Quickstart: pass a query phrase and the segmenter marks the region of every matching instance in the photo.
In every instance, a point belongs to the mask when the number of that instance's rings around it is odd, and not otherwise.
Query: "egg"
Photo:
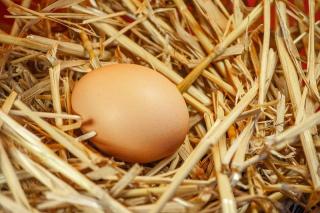
[[[140,65],[130,64],[115,64],[102,67],[92,71],[82,77],[75,85],[73,90],[71,99],[73,111],[81,116],[83,120],[81,128],[83,132],[94,131],[97,133],[91,140],[98,149],[118,159],[128,162],[146,163],[158,160],[173,154],[183,142],[188,131],[188,122],[189,118],[188,109],[184,100],[181,94],[173,83],[157,72],[149,68]]]

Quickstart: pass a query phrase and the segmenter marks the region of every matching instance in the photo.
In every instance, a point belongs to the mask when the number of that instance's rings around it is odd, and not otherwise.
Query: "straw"
[[[276,43],[279,50],[279,55],[281,63],[282,64],[284,73],[289,89],[290,98],[296,113],[296,109],[301,102],[301,93],[299,85],[298,78],[296,74],[295,70],[294,64],[292,62],[290,57],[285,48],[283,39],[278,35],[276,37]],[[320,187],[320,178],[316,171],[319,165],[319,161],[317,157],[316,151],[312,141],[312,137],[310,131],[307,130],[301,135],[301,139],[308,164],[309,169],[311,170],[311,174],[313,182],[314,188],[317,189]]]
[[[50,149],[40,142],[40,138],[39,138],[21,126],[1,111],[0,112],[0,117],[2,121],[8,125],[8,131],[15,131],[15,135],[13,139],[22,146],[26,148],[49,166],[55,169],[75,181],[93,195],[102,200],[104,207],[108,208],[122,212],[127,212],[129,211],[116,201],[100,188],[86,178],[80,173],[71,166],[64,161],[63,161],[53,153]]]
[[[220,202],[222,207],[222,211],[225,212],[237,212],[236,203],[232,190],[232,186],[231,185],[228,176],[224,173],[223,164],[222,166],[223,160],[222,161],[224,155],[225,157],[227,147],[226,140],[226,136],[222,136],[219,141],[218,143],[214,144],[212,149],[213,155],[214,165],[216,173],[220,197]],[[224,112],[222,107],[217,103],[216,109],[215,110],[217,117],[217,119],[223,119],[224,115]],[[224,98],[221,92],[217,92],[217,102],[218,102],[222,102]],[[211,126],[212,120],[207,126],[209,129]]]
[[[8,210],[11,211],[19,212],[24,213],[29,213],[28,209],[27,209],[21,205],[15,202],[11,199],[4,195],[0,194],[0,203],[3,208]]]
[[[0,204],[3,211],[26,212],[197,212],[205,213],[226,212],[295,212],[299,210],[318,212],[319,170],[318,150],[320,146],[319,127],[320,123],[318,82],[320,75],[320,58],[318,41],[320,34],[319,22],[317,16],[320,1],[290,1],[278,0],[255,1],[255,6],[248,6],[247,1],[235,0],[196,0],[192,1],[176,0],[167,1],[113,0],[98,1],[60,0],[45,4],[23,0],[19,5],[10,0],[2,0],[9,14],[4,17],[13,21],[11,29],[0,29],[0,74],[0,139],[1,189]],[[181,145],[173,154],[157,161],[143,164],[125,162],[95,147],[93,139],[101,133],[96,130],[85,132],[80,129],[83,123],[80,115],[74,113],[71,99],[74,86],[83,76],[97,68],[119,63],[139,64],[155,70],[176,85],[186,103],[189,115],[188,133]],[[110,116],[110,112],[105,111],[100,116]],[[168,111],[173,120],[176,116]]]
[[[193,69],[183,81],[179,83],[178,87],[180,91],[184,91],[189,88],[193,82],[197,79],[202,72],[217,56],[221,55],[230,44],[239,36],[244,33],[247,28],[261,15],[262,9],[263,9],[261,4],[259,4],[242,22],[240,25],[218,44],[213,48],[212,44],[210,45],[209,46],[205,38],[202,45],[205,45],[208,49],[208,51],[209,55],[201,61],[197,67]],[[202,39],[202,33],[199,33],[199,35]],[[181,5],[180,8],[182,7]]]
[[[139,174],[142,170],[142,168],[137,164],[135,164],[123,177],[123,178],[118,181],[117,184],[116,184],[111,188],[110,193],[114,196],[116,197],[119,196],[123,189]]]
[[[12,165],[6,152],[3,145],[5,141],[0,140],[0,149],[1,159],[0,157],[1,165],[1,169],[7,181],[7,183],[13,195],[15,201],[30,211],[32,211],[32,209],[30,205],[19,181],[15,173],[15,171],[13,165]]]
[[[177,187],[181,182],[188,174],[192,168],[207,151],[210,146],[216,143],[222,134],[224,134],[232,123],[239,115],[255,96],[257,91],[257,84],[255,84],[242,99],[230,114],[219,124],[221,121],[217,120],[208,131],[206,135],[202,140],[202,141],[191,154],[181,167],[179,168],[179,172],[175,174],[173,182],[169,186],[166,191],[162,194],[160,198],[151,212],[157,212],[161,210],[166,202],[170,199],[174,192]],[[219,128],[216,127],[219,125]]]
[[[267,76],[267,75],[268,53],[270,40],[270,2],[271,1],[268,0],[264,1],[264,33],[262,50],[260,70],[259,87],[260,85],[259,92],[259,104],[263,104],[265,95],[265,84]]]

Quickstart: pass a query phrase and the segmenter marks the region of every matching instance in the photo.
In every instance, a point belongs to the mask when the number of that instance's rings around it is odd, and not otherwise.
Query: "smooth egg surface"
[[[94,131],[98,134],[90,140],[102,151],[121,160],[132,162],[146,163],[161,159],[174,153],[183,142],[188,131],[188,124],[189,118],[187,106],[182,96],[174,84],[157,72],[149,68],[143,66],[132,64],[115,64],[99,68],[90,72],[84,76],[76,83],[72,93],[72,107],[75,113],[79,114],[83,120],[82,128],[83,132]]]

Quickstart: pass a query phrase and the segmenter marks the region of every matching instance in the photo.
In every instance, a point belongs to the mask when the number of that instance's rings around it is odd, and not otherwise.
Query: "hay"
[[[184,0],[163,1],[113,0],[59,0],[49,5],[33,8],[30,0],[24,0],[20,6],[8,0],[2,0],[11,12],[7,17],[15,20],[10,33],[0,30],[0,129],[0,182],[1,186],[0,205],[4,211],[21,212],[183,212],[277,212],[288,211],[295,212],[298,207],[307,210],[320,211],[318,193],[320,189],[319,156],[320,139],[317,126],[320,122],[320,98],[318,84],[320,75],[319,28],[315,14],[320,2],[309,1],[308,15],[300,1],[265,0],[253,8],[246,7],[242,1],[234,0],[231,9],[226,1]],[[89,143],[96,132],[80,132],[81,117],[73,114],[70,98],[75,81],[94,68],[114,63],[134,63],[151,67],[176,84],[188,105],[190,116],[189,132],[183,144],[173,155],[154,163],[140,165],[126,163],[100,153]]]

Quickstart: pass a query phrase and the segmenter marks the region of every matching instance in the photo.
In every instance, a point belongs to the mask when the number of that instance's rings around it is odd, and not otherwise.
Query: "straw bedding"
[[[306,8],[302,1],[265,0],[250,8],[241,1],[199,0],[188,1],[178,0],[167,1],[163,0],[146,1],[134,0],[58,0],[53,3],[37,4],[29,0],[22,1],[20,5],[7,0],[2,0],[11,14],[5,17],[15,20],[10,31],[0,31],[0,129],[0,181],[1,187],[0,200],[1,212],[163,212],[286,212],[320,211],[318,204],[320,185],[318,149],[320,145],[318,125],[320,121],[319,105],[320,97],[318,86],[320,71],[319,37],[320,30],[315,14],[320,2],[311,0]],[[175,154],[158,162],[142,165],[126,163],[100,153],[90,143],[90,138],[95,137],[95,132],[80,132],[81,118],[73,114],[70,99],[74,83],[92,69],[113,63],[133,63],[148,66],[158,71],[177,85],[188,105],[190,116],[190,130],[183,144]]]

